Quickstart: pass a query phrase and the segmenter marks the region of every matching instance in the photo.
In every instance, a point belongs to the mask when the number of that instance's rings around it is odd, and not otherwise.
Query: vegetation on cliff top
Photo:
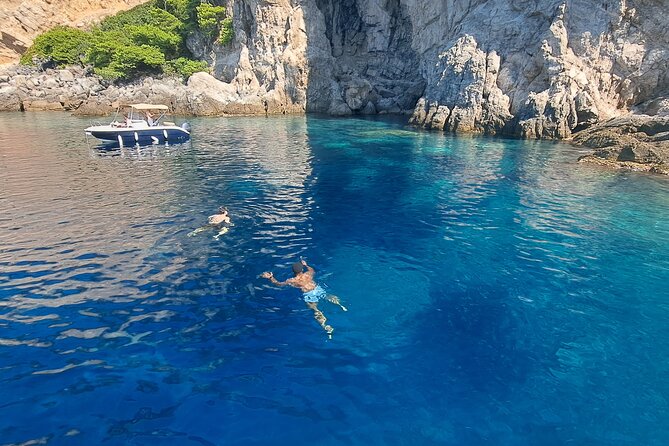
[[[143,74],[178,74],[186,78],[198,71],[207,71],[207,62],[194,60],[186,45],[186,39],[195,33],[199,33],[210,42],[217,42],[222,45],[228,45],[234,38],[231,15],[223,5],[216,5],[205,0],[152,0],[144,4],[105,19],[100,24],[89,31],[84,31],[64,26],[58,26],[37,37],[32,45],[21,58],[22,64],[33,64],[37,61],[50,61],[59,66],[78,64],[91,65],[96,73],[109,80],[131,79]]]

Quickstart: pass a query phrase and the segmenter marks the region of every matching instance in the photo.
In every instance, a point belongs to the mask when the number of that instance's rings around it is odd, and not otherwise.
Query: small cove
[[[324,117],[192,118],[193,140],[187,145],[105,152],[87,146],[82,130],[90,122],[61,113],[8,113],[0,115],[0,398],[0,445],[49,438],[49,444],[303,444],[634,445],[664,445],[669,437],[668,328],[669,226],[669,178],[577,165],[578,149],[558,143],[452,136],[415,130],[394,119],[337,119]],[[336,331],[331,341],[324,336],[295,290],[271,287],[257,275],[271,269],[281,281],[301,255],[317,269],[317,280],[342,299],[350,311],[345,313],[326,303],[319,304]],[[186,237],[222,204],[228,207],[235,226],[217,242],[210,233]]]

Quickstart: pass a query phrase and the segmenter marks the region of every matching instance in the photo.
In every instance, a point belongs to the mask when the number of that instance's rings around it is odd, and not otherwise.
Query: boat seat
[[[162,125],[167,126],[175,126],[175,123],[173,122],[168,121],[164,121],[163,120]]]

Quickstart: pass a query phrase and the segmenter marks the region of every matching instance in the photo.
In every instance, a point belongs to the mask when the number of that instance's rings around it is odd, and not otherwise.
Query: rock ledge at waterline
[[[163,103],[169,105],[175,114],[206,116],[252,114],[304,113],[304,107],[268,101],[267,97],[258,96],[242,98],[231,86],[219,81],[207,73],[195,73],[185,85],[181,80],[173,78],[156,79],[146,78],[138,82],[123,86],[108,85],[99,78],[78,67],[66,69],[49,69],[42,72],[24,67],[16,66],[0,74],[0,111],[38,111],[51,110],[70,111],[79,115],[105,115],[114,111],[118,105],[142,102]],[[593,154],[580,157],[579,162],[630,170],[669,174],[669,100],[662,99],[651,102],[629,114],[598,123],[576,133],[571,142],[595,150]],[[349,99],[356,100],[355,96],[349,95]]]
[[[48,69],[42,72],[19,66],[15,66],[0,73],[0,111],[35,111],[52,110],[71,111],[79,115],[105,115],[115,110],[118,105],[143,102],[162,103],[170,106],[174,113],[184,115],[213,116],[234,114],[303,113],[305,108],[290,104],[285,104],[259,97],[241,97],[228,85],[217,80],[207,73],[195,73],[186,84],[176,78],[155,79],[148,77],[136,82],[125,85],[109,85],[97,76],[88,74],[86,70],[76,67],[65,69]]]
[[[594,153],[580,158],[580,162],[636,171],[644,171],[665,174],[669,174],[669,114],[665,116],[631,115],[616,118],[596,125],[578,133],[574,139],[574,143],[594,149]]]

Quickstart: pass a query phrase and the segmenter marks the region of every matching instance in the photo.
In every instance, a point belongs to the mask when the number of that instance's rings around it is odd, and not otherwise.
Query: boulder
[[[113,106],[112,101],[105,98],[94,97],[90,97],[82,102],[76,109],[73,113],[74,115],[83,116],[98,116],[107,115],[115,111],[115,107]]]
[[[576,144],[594,149],[593,153],[580,158],[579,161],[624,168],[636,165],[643,165],[644,167],[639,166],[639,170],[654,171],[661,171],[669,169],[669,117],[641,115],[630,115],[623,117],[619,117],[593,126],[576,134],[572,141]]]
[[[57,101],[47,100],[34,99],[30,99],[23,102],[23,109],[26,111],[62,111],[63,107],[61,103]]]
[[[8,86],[0,87],[0,111],[21,111],[23,106],[19,95],[19,91],[16,87]]]
[[[62,82],[69,83],[71,83],[75,81],[75,75],[72,71],[63,69],[58,71],[58,76]]]
[[[475,38],[470,35],[465,35],[454,43],[450,48],[439,55],[439,61],[428,73],[428,81],[424,96],[417,103],[410,122],[424,127],[458,133],[463,132],[473,132],[491,134],[499,134],[512,117],[508,111],[509,99],[497,86],[497,77],[499,73],[500,58],[495,51],[487,53],[479,48]]]
[[[369,102],[372,89],[371,84],[366,80],[357,78],[347,83],[344,88],[345,94],[345,101],[351,111],[357,112],[363,110]]]
[[[53,89],[57,88],[62,85],[61,84],[55,77],[48,77],[42,81],[41,82],[41,86],[45,88],[49,88]]]

